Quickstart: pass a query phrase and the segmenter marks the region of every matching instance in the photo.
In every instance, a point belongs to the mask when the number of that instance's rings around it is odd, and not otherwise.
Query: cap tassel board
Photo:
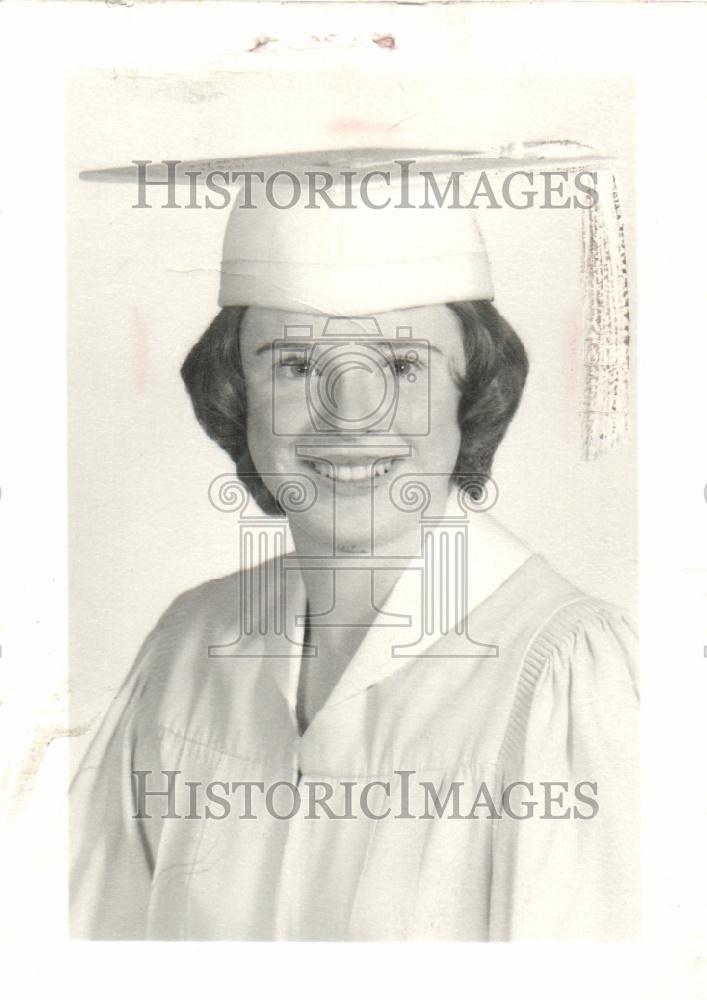
[[[629,425],[629,373],[630,345],[627,258],[622,213],[616,180],[609,158],[584,145],[563,140],[512,144],[493,151],[430,150],[365,148],[183,161],[176,166],[175,183],[189,183],[189,172],[302,170],[306,167],[320,171],[383,170],[394,161],[413,160],[418,168],[441,173],[459,171],[472,175],[484,171],[502,174],[533,166],[547,170],[594,171],[598,199],[582,213],[582,264],[585,386],[583,404],[583,452],[586,459],[594,459],[613,449],[627,436]],[[459,239],[467,239],[467,271],[457,268],[460,287],[479,291],[477,297],[492,297],[492,288],[484,270],[483,242],[471,223],[464,237],[460,226],[450,227],[455,244],[450,260],[459,255]],[[83,180],[136,182],[136,165],[81,172]],[[232,277],[237,291],[224,290],[230,278],[225,260],[222,272],[222,304],[244,293],[244,260],[235,259]],[[245,260],[245,265],[255,267],[253,287],[258,288],[258,275],[272,273],[273,261],[258,251],[253,260]],[[301,276],[311,274],[307,260],[297,272],[298,263],[282,260],[280,266],[294,274],[295,287]],[[256,245],[264,241],[251,224],[248,238]],[[365,313],[397,307],[381,299],[382,309],[362,308]],[[365,276],[365,261],[359,257],[356,262],[360,276]],[[445,285],[445,268],[441,268],[437,283],[440,289]],[[424,258],[417,262],[418,274],[425,272]],[[158,177],[165,164],[153,162]],[[440,232],[430,230],[435,239],[441,239]],[[432,282],[434,265],[427,268]],[[386,242],[384,233],[375,246]],[[354,269],[351,260],[342,266]],[[323,298],[328,308],[334,302]]]

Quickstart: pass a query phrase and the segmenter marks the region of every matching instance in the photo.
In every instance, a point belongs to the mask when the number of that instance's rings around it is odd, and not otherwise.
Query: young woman
[[[495,309],[483,245],[468,212],[384,212],[359,205],[359,214],[287,212],[265,205],[256,212],[234,212],[226,237],[220,312],[186,359],[182,372],[198,420],[233,459],[244,488],[276,526],[288,521],[295,552],[277,555],[178,596],[149,637],[77,780],[75,793],[85,801],[74,867],[74,932],[87,937],[327,940],[627,938],[636,934],[635,785],[635,682],[632,629],[621,612],[577,590],[483,510],[494,454],[520,402],[528,364],[520,339]]]

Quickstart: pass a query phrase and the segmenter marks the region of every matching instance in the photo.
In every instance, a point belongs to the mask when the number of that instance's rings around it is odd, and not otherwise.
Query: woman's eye
[[[390,363],[393,371],[396,376],[403,377],[409,375],[418,365],[416,359],[401,357],[394,357]]]
[[[315,370],[315,366],[305,357],[293,357],[284,359],[280,362],[280,366],[288,376],[296,378],[305,378]]]

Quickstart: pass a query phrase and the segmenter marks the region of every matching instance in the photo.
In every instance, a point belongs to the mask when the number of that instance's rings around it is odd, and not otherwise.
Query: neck
[[[357,539],[352,536],[337,537],[333,545],[334,532],[311,534],[292,518],[290,527],[307,595],[310,616],[326,616],[327,624],[359,626],[370,625],[385,602],[409,561],[421,555],[422,532],[419,512],[401,513],[395,518],[396,535],[373,539],[376,548],[372,553],[372,540],[362,535]],[[436,514],[443,513],[446,498],[439,498]],[[315,557],[322,557],[323,566],[310,565]],[[371,558],[375,554],[375,569],[371,565]]]
[[[360,626],[370,625],[388,597],[408,561],[420,553],[421,535],[418,522],[417,529],[376,545],[376,568],[372,568],[367,558],[369,546],[360,544],[341,544],[336,546],[336,558],[327,557],[325,566],[308,566],[311,557],[331,553],[331,546],[310,545],[308,536],[303,538],[293,527],[292,534],[306,592],[310,616],[326,615],[329,624]]]

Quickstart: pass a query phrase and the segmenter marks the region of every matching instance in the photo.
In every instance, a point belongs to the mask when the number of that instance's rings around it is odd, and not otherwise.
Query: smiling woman
[[[75,783],[85,814],[74,862],[74,932],[89,937],[324,940],[630,938],[636,933],[635,776],[635,682],[631,626],[621,611],[579,591],[490,516],[493,458],[520,402],[529,363],[520,339],[495,309],[488,261],[473,216],[467,211],[390,200],[390,211],[359,203],[349,211],[236,207],[230,219],[224,247],[219,314],[189,354],[181,371],[200,424],[231,456],[243,484],[276,527],[287,520],[295,547],[180,595],[148,636],[128,681]],[[537,815],[531,802],[540,794],[546,807]]]
[[[233,306],[222,310],[189,354],[181,371],[198,419],[206,431],[232,458],[262,510],[272,514],[285,513],[257,473],[248,441],[256,435],[259,415],[267,442],[292,447],[293,437],[271,435],[281,409],[285,426],[301,412],[301,435],[323,445],[328,423],[335,444],[328,455],[322,452],[323,474],[338,478],[354,461],[330,465],[335,446],[345,439],[347,447],[356,443],[357,423],[361,425],[360,444],[370,447],[374,438],[392,449],[388,424],[392,413],[402,429],[428,428],[434,397],[437,434],[411,437],[429,453],[446,445],[452,453],[451,480],[475,495],[490,472],[494,455],[519,404],[528,369],[527,357],[520,339],[489,301],[479,301],[394,311],[365,322],[350,319],[337,323],[323,317]],[[337,382],[337,399],[314,408],[311,402],[322,399],[321,389],[311,386],[322,379]],[[285,401],[280,381],[285,377],[305,383]],[[285,330],[308,331],[309,338],[301,343],[282,337]],[[258,467],[275,474],[274,457],[264,454]],[[373,472],[379,472],[388,455],[374,454]],[[249,381],[244,372],[244,354],[254,359]],[[444,449],[432,462],[431,471],[439,473]],[[400,380],[400,390],[385,393],[393,377]],[[295,467],[292,455],[285,455],[287,477]],[[399,456],[388,456],[401,462],[407,454],[404,442]],[[247,430],[247,412],[251,414],[251,434]],[[445,504],[449,485],[443,484]]]

